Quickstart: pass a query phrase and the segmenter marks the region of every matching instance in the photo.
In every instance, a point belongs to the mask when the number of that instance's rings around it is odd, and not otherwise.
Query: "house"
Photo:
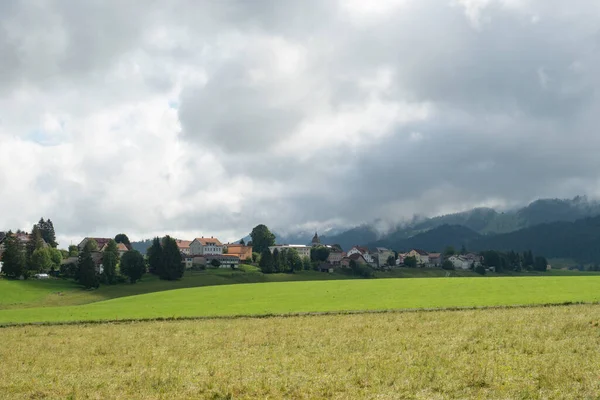
[[[354,254],[359,254],[363,257],[366,262],[372,265],[376,265],[378,263],[377,262],[373,256],[372,256],[367,248],[359,246],[354,246],[347,252],[347,256],[350,256]]]
[[[228,250],[226,254],[230,255],[234,255],[238,257],[240,261],[244,261],[248,259],[252,259],[252,246],[248,246],[241,244],[228,244],[224,247]]]
[[[297,251],[301,258],[307,257],[310,258],[310,252],[311,248],[310,246],[302,245],[280,244],[281,245],[269,246],[269,250],[270,250],[272,254],[276,248],[280,253],[283,250],[291,249],[295,249]]]
[[[398,253],[398,255],[396,261],[396,265],[399,266],[404,264],[404,262],[406,255],[405,253]]]
[[[448,259],[453,265],[455,269],[461,269],[466,270],[470,269],[471,263],[465,256],[459,255],[453,255],[448,258]]]
[[[117,243],[117,250],[119,257],[121,257],[130,249],[123,243]],[[102,242],[105,243],[101,246],[98,246],[98,251],[101,253],[105,252],[108,246],[110,240],[106,242]]]
[[[189,255],[190,253],[190,245],[192,242],[193,241],[186,240],[182,240],[176,239],[176,241],[178,248],[181,253],[185,255]]]
[[[387,265],[388,258],[393,257],[395,261],[395,253],[392,251],[386,248],[381,247],[377,247],[376,250],[375,255],[379,269],[386,265]]]
[[[111,239],[112,238],[101,238],[93,237],[95,238],[90,237],[86,237],[79,243],[77,247],[80,252],[82,251],[89,240],[92,239],[96,242],[98,250],[99,250],[105,247]]]
[[[340,265],[342,260],[344,256],[344,252],[340,249],[336,247],[332,247],[328,257],[327,262],[331,265]]]
[[[213,237],[209,238],[200,237],[202,238],[197,238],[192,241],[189,246],[190,254],[194,256],[199,255],[223,255],[223,244],[217,239]]]
[[[482,264],[482,257],[479,255],[472,253],[468,253],[463,257],[466,259],[470,262],[470,265],[474,264],[475,266],[476,267]]]
[[[194,256],[187,254],[181,253],[182,258],[182,262],[184,265],[186,269],[190,269],[194,266],[193,265]]]
[[[350,262],[353,261],[360,265],[369,265],[369,264],[361,254],[357,253],[354,253],[350,255],[343,258],[340,263],[341,266],[346,268],[350,266]]]
[[[407,253],[405,258],[408,257],[413,257],[417,260],[417,264],[419,265],[423,265],[424,266],[429,264],[429,257],[428,253],[423,250],[417,249],[413,249]]]
[[[443,255],[440,253],[430,253],[428,254],[429,260],[429,266],[433,267],[438,266],[438,267],[441,266],[444,260],[443,259]]]
[[[207,267],[211,266],[212,261],[215,260],[219,261],[220,265],[219,268],[238,268],[240,259],[236,255],[220,254],[204,254],[202,255],[196,255],[192,256],[192,265],[199,265]]]

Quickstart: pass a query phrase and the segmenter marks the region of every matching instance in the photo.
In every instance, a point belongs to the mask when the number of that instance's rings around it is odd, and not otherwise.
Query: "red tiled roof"
[[[214,243],[219,246],[222,246],[222,243],[216,238],[205,238],[201,237],[203,238],[196,238],[195,240],[199,241],[203,246],[206,246],[208,242],[209,243]]]

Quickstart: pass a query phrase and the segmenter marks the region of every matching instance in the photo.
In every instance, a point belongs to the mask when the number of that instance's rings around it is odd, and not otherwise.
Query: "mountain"
[[[374,228],[368,225],[362,225],[332,236],[322,236],[320,239],[322,244],[331,244],[329,245],[337,244],[346,250],[350,249],[353,245],[361,245],[366,243],[370,243],[379,239],[379,234]]]
[[[151,247],[153,239],[146,239],[144,240],[135,242],[131,242],[131,245],[133,249],[138,251],[142,254],[145,255],[147,251],[148,248]]]
[[[471,242],[469,250],[479,251],[491,249],[503,251],[512,250],[520,252],[531,249],[534,254],[539,254],[549,258],[570,258],[582,262],[589,262],[600,263],[600,216],[572,221],[563,221],[541,224],[508,233],[489,236],[483,236]]]
[[[446,224],[408,238],[400,238],[394,239],[386,238],[366,244],[368,248],[380,247],[384,247],[400,251],[408,251],[414,248],[421,249],[431,252],[441,252],[450,245],[458,250],[464,245],[469,248],[471,243],[481,238],[480,234],[467,227],[459,225],[448,225]]]

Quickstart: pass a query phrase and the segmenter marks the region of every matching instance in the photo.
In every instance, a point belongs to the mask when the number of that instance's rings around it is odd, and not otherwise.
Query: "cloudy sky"
[[[137,239],[167,233],[180,237],[215,235],[226,241],[240,238],[261,222],[281,231],[355,225],[378,218],[396,221],[416,214],[433,215],[482,205],[504,207],[518,205],[540,197],[598,196],[600,192],[600,104],[597,91],[600,81],[600,3],[596,0],[288,0],[284,1],[116,0],[1,0],[0,5],[0,229],[27,229],[42,216],[52,218],[63,245],[87,235],[110,236],[122,231]]]

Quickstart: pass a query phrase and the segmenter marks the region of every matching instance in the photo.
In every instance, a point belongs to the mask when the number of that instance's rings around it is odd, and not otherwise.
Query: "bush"
[[[450,260],[445,260],[442,264],[442,269],[447,270],[455,270],[455,268],[453,264]]]
[[[211,266],[215,268],[219,268],[221,266],[221,262],[220,261],[216,259],[212,259],[210,265],[211,263]]]
[[[484,266],[483,265],[479,265],[475,267],[475,272],[481,275],[485,275],[486,274],[486,270]]]

